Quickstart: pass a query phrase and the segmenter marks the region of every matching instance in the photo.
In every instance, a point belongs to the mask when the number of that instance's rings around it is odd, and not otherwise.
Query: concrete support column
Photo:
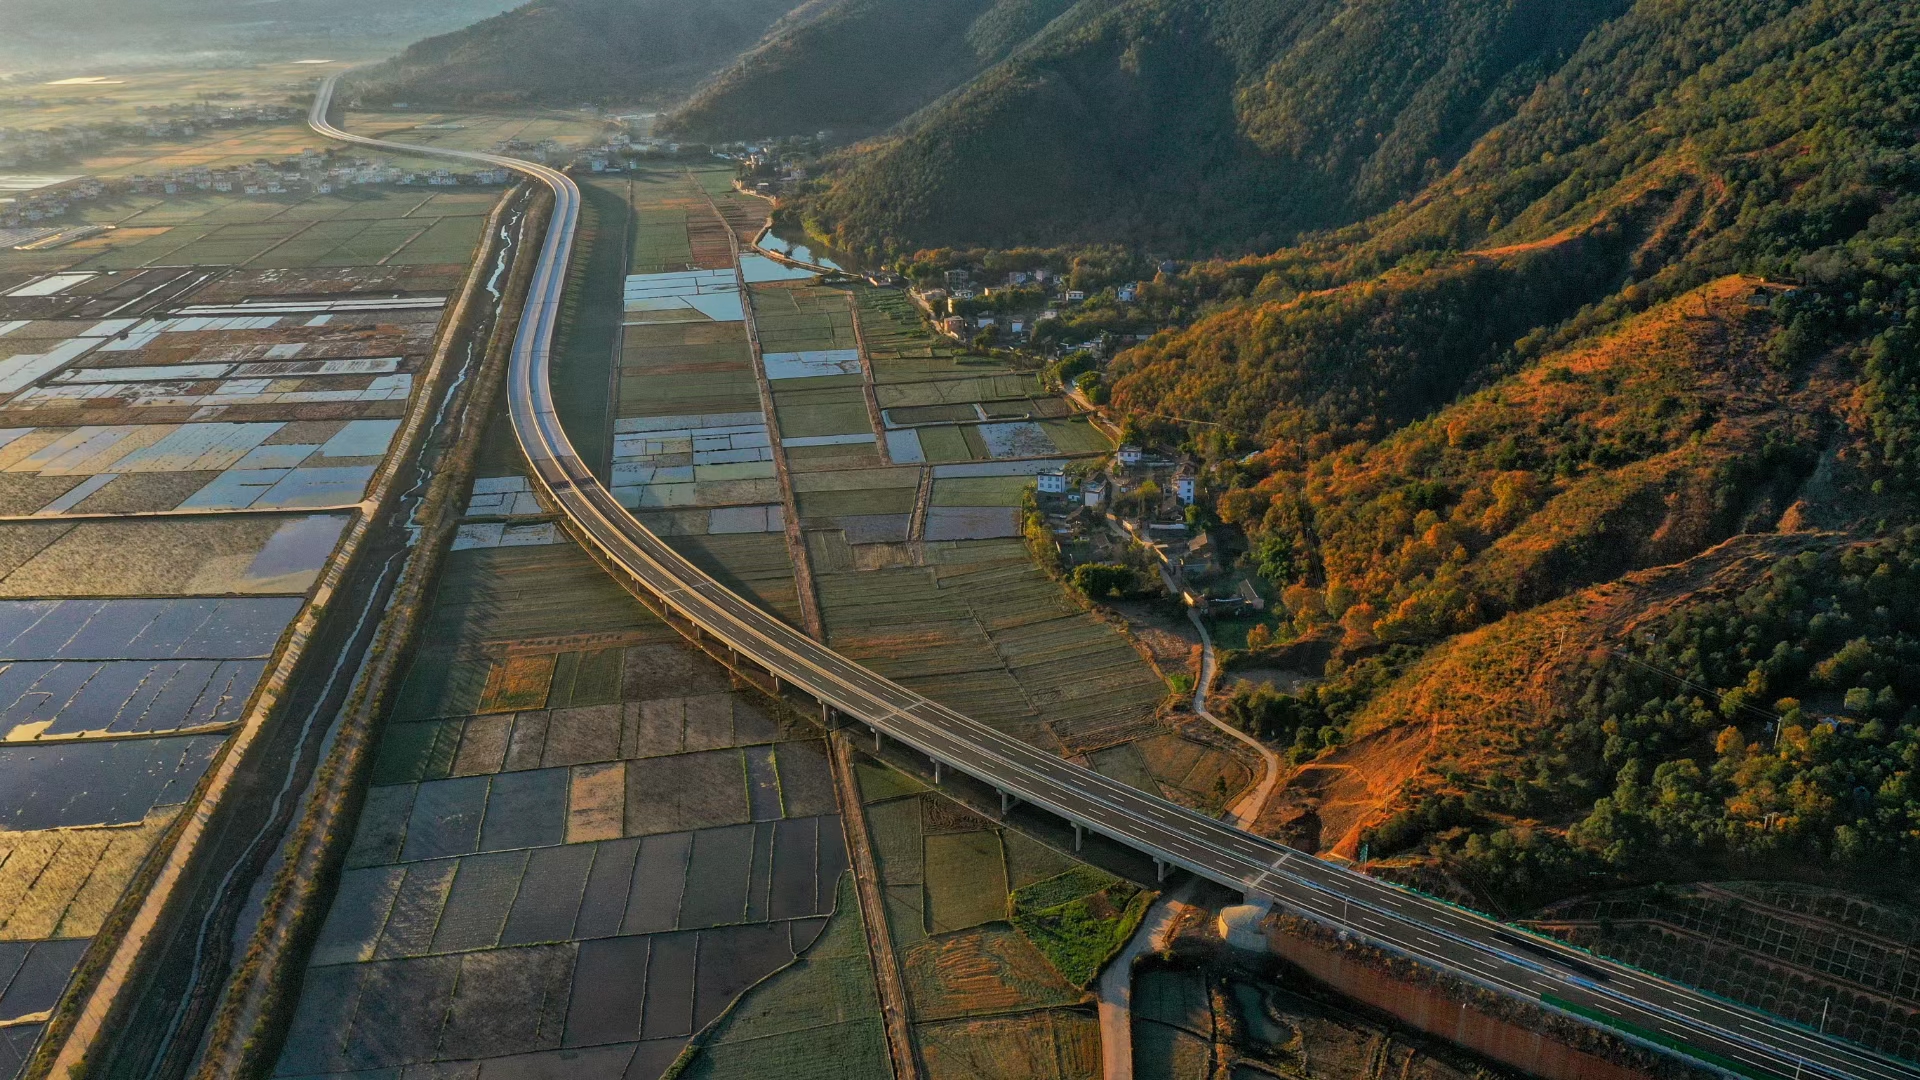
[[[1079,852],[1082,847],[1084,836],[1084,827],[1079,823],[1075,821],[1072,825],[1074,836],[1074,848],[1075,852]]]
[[[882,731],[876,727],[871,727],[874,739],[874,749],[876,754],[882,749],[884,736]]]
[[[829,730],[834,730],[836,725],[835,718],[835,711],[832,706],[823,702],[821,704],[821,713],[822,723],[825,728]]]
[[[1164,882],[1172,869],[1171,864],[1155,856],[1154,861],[1158,881]]]
[[[996,789],[1000,797],[1001,811],[1002,816],[1008,813],[1013,806],[1018,804],[1018,798],[1003,790]]]
[[[933,760],[933,781],[937,787],[942,781],[943,763],[937,759]]]

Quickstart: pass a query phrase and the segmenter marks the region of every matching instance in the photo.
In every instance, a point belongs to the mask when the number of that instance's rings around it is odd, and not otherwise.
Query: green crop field
[[[800,389],[783,389],[777,383],[774,400],[782,437],[788,439],[846,434],[872,433],[873,429],[864,395],[858,385]],[[803,380],[811,384],[818,380]]]
[[[1161,732],[1153,715],[1166,693],[1159,679],[1123,636],[1069,604],[1059,585],[1035,570],[1018,540],[928,545],[928,566],[846,572],[816,571],[816,585],[831,644],[839,651],[981,721],[1048,747],[1102,745]],[[811,520],[826,510],[844,516],[881,506],[870,493],[806,492],[799,495],[802,517]],[[894,488],[894,512],[909,506],[905,488]]]
[[[847,874],[839,884],[835,912],[811,949],[790,966],[747,993],[693,1051],[681,1076],[694,1080],[777,1075],[798,1080],[886,1080],[891,1074],[880,1013],[851,876]]]
[[[228,265],[269,268],[463,264],[471,258],[496,193],[463,193],[457,198],[429,197],[423,189],[391,186],[331,195],[244,196],[188,195],[157,202],[136,195],[83,206],[87,219],[116,223],[116,231],[47,254],[62,253],[61,265],[76,263],[82,269],[129,269],[153,265]],[[14,269],[28,253],[0,252],[0,269]]]
[[[915,1040],[932,1077],[1056,1077],[1090,1080],[1097,1075],[1099,1040],[1085,994],[1060,974],[1041,951],[1008,923],[1010,879],[1026,884],[1038,873],[1052,878],[1071,868],[1100,887],[1125,885],[1025,835],[1008,830],[864,754],[856,754],[854,768],[881,874],[888,924],[902,968]]]
[[[785,452],[789,467],[797,479],[802,474],[810,472],[827,472],[839,470],[861,471],[882,468],[877,443],[857,443],[840,445],[786,447]]]
[[[781,617],[797,622],[799,614],[791,561],[782,534],[739,534],[675,538],[671,541],[676,549],[723,584]]]
[[[751,290],[754,315],[763,351],[768,353],[850,349],[856,346],[852,314],[847,295],[843,290],[788,283],[781,285],[754,285]]]
[[[1013,923],[1073,985],[1088,986],[1108,959],[1122,948],[1145,916],[1154,894],[1084,865],[1026,887],[1012,894]]]
[[[1021,506],[1024,492],[1032,487],[1033,481],[1027,477],[971,477],[938,479],[933,482],[932,506]]]
[[[998,831],[978,831],[959,833],[926,835],[924,849],[927,930],[932,934],[961,929],[1007,917],[1007,888],[1005,858]]]

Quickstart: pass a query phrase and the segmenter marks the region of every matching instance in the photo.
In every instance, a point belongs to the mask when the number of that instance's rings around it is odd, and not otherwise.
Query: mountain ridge
[[[584,102],[636,105],[672,103],[760,39],[776,21],[794,9],[795,0],[705,0],[697,5],[668,0],[535,0],[456,31],[416,42],[391,59],[355,74],[353,85],[362,100],[372,103],[413,102],[481,106],[521,103],[570,106]]]

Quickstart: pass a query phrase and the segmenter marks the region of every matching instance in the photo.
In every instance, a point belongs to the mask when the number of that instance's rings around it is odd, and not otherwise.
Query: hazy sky
[[[8,69],[75,62],[124,63],[204,52],[255,51],[276,56],[333,44],[333,51],[370,56],[392,51],[423,36],[449,31],[518,5],[516,0],[0,0],[0,58]]]

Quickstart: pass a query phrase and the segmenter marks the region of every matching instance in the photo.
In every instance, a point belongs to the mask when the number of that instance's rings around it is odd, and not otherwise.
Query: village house
[[[1174,476],[1174,491],[1179,502],[1183,505],[1193,505],[1196,497],[1196,478],[1190,470],[1184,467]]]

